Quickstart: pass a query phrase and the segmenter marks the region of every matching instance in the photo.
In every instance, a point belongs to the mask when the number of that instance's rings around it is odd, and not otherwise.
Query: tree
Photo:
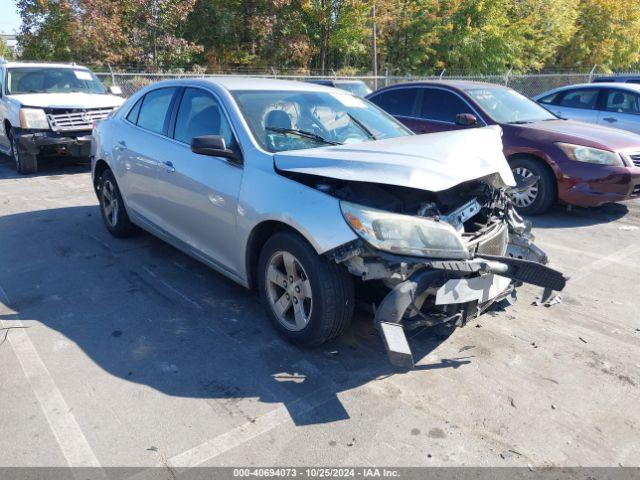
[[[13,54],[11,50],[7,45],[4,39],[0,38],[0,58],[3,58],[8,59],[12,58]]]
[[[555,64],[564,68],[585,69],[595,64],[603,70],[629,69],[638,65],[640,61],[640,0],[580,0],[578,7],[579,14],[576,21],[576,33],[572,38],[558,49]]]
[[[21,29],[18,35],[18,40],[22,49],[22,58],[44,60],[72,60],[74,56],[73,46],[78,26],[77,19],[74,13],[75,5],[69,0],[18,0],[17,5],[22,21]]]

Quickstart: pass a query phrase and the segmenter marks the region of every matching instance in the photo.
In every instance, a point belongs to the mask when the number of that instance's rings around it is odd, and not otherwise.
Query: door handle
[[[603,120],[608,122],[611,123],[617,122],[617,119],[613,117],[607,117],[603,118]]]
[[[166,161],[162,163],[165,167],[166,172],[169,173],[175,172],[175,168],[172,162],[170,161]]]

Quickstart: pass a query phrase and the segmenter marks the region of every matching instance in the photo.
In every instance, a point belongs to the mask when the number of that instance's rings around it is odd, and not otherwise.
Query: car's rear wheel
[[[555,179],[546,167],[539,160],[524,157],[515,159],[510,162],[511,168],[518,186],[526,182],[532,177],[538,177],[537,182],[513,194],[512,198],[516,208],[519,212],[525,215],[534,215],[541,214],[548,210],[554,202],[556,189]]]
[[[265,244],[258,260],[258,287],[262,302],[275,327],[286,337],[294,343],[307,346],[316,346],[340,335],[348,326],[353,315],[354,303],[354,291],[353,280],[343,267],[317,254],[313,248],[301,237],[294,233],[282,232],[274,235]]]
[[[110,169],[106,169],[101,175],[98,182],[98,195],[102,217],[106,227],[113,236],[120,238],[127,237],[135,232],[135,227],[129,218],[118,186],[114,176]]]
[[[27,154],[23,152],[19,144],[18,137],[14,134],[12,130],[9,130],[8,135],[11,146],[11,158],[14,163],[17,172],[21,174],[31,174],[37,172],[37,155]]]

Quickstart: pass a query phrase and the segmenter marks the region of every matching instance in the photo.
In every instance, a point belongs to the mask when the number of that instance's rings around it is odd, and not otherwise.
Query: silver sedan
[[[106,227],[115,237],[126,237],[141,227],[245,286],[257,290],[275,327],[292,341],[304,345],[318,345],[344,332],[353,315],[356,291],[366,291],[378,306],[375,319],[393,363],[407,367],[414,364],[403,329],[442,323],[462,325],[494,303],[514,294],[514,287],[524,281],[544,287],[547,293],[564,288],[564,276],[544,265],[546,257],[533,243],[526,224],[513,209],[509,196],[516,182],[502,153],[499,127],[417,136],[369,102],[344,91],[306,83],[251,79],[210,79],[163,81],[135,93],[116,113],[96,126],[92,154],[93,180]]]
[[[536,101],[562,118],[587,122],[620,129],[640,134],[640,85],[630,83],[608,82],[599,82],[597,83],[579,84],[566,86],[545,92],[533,97]]]

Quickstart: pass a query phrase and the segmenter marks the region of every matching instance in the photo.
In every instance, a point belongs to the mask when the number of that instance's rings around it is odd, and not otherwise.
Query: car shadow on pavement
[[[532,222],[534,228],[552,229],[565,228],[574,228],[607,223],[620,219],[629,213],[629,207],[624,203],[609,203],[598,207],[587,208],[579,207],[571,207],[570,209],[563,205],[557,205],[553,207],[545,214],[526,218]]]
[[[381,340],[374,329],[371,316],[360,312],[345,335],[318,348],[306,349],[296,347],[279,336],[264,313],[256,295],[152,236],[142,232],[133,238],[121,240],[111,237],[103,226],[97,206],[81,206],[28,212],[0,217],[0,285],[6,292],[10,306],[29,328],[29,335],[43,326],[59,332],[76,345],[103,370],[126,381],[144,385],[171,396],[223,400],[225,408],[252,421],[244,400],[257,398],[261,402],[284,405],[296,425],[332,422],[350,418],[349,413],[340,400],[341,393],[388,376],[404,374],[389,363]],[[416,361],[423,360],[415,369],[426,371],[447,368],[459,368],[469,363],[471,357],[443,359],[425,364],[424,359],[452,334],[452,328],[439,327],[412,333],[411,343]],[[52,376],[76,376],[93,370],[79,365],[66,365],[56,361]],[[34,332],[35,344],[50,355],[57,355],[46,345],[38,345],[47,335]],[[88,372],[84,382],[92,382]]]
[[[44,176],[51,176],[66,175],[78,173],[85,173],[89,171],[91,165],[88,159],[69,157],[48,157],[38,161],[38,172],[34,174],[22,175],[17,172],[13,163],[7,155],[0,154],[0,166],[4,167],[2,174],[2,178],[24,178]]]

